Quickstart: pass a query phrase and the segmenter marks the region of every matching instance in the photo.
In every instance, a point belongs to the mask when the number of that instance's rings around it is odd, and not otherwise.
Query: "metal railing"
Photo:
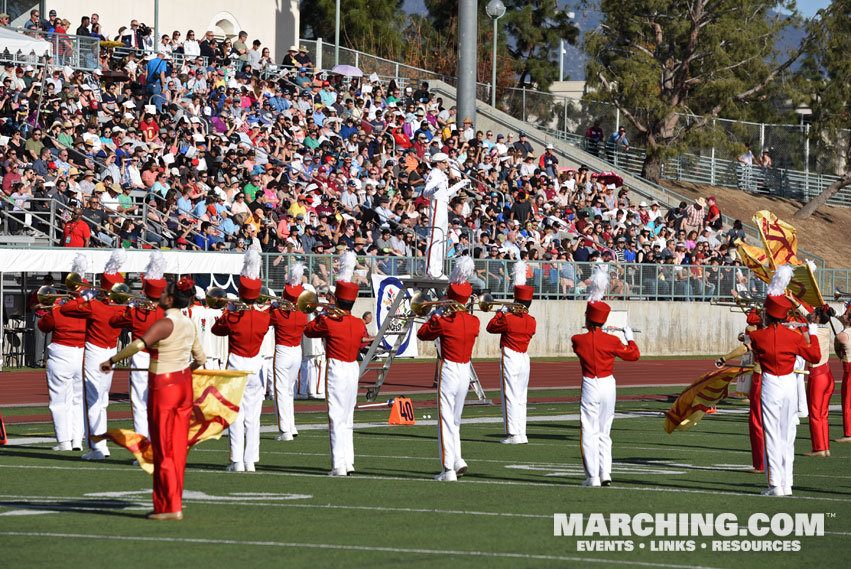
[[[0,56],[4,60],[22,64],[39,65],[55,64],[82,70],[92,71],[99,68],[100,42],[99,38],[49,32],[19,28],[7,27],[6,29],[37,39],[49,42],[52,46],[53,53],[51,57],[46,57],[42,54],[4,54]]]

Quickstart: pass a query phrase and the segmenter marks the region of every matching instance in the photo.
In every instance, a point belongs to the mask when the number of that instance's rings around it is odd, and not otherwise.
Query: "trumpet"
[[[835,301],[839,301],[844,298],[846,298],[851,299],[851,293],[843,291],[837,287],[836,287],[834,291],[834,299]]]
[[[311,314],[322,308],[327,316],[334,318],[341,318],[347,312],[339,308],[333,303],[326,303],[318,302],[316,293],[305,289],[298,297],[296,304],[298,310],[306,314]]]
[[[154,310],[158,304],[144,296],[131,293],[128,285],[124,283],[116,283],[110,290],[108,294],[110,299],[116,304],[121,305],[126,305],[149,310]]]
[[[67,299],[72,298],[71,295],[65,294],[59,294],[55,288],[45,285],[38,289],[37,293],[37,297],[39,304],[38,308],[49,308],[55,305],[58,299]]]
[[[208,307],[216,309],[226,309],[232,311],[237,311],[250,310],[252,306],[241,301],[228,299],[227,294],[221,287],[213,286],[208,289],[206,293],[206,303]]]
[[[479,309],[484,312],[489,312],[496,306],[504,306],[511,312],[517,314],[528,313],[528,308],[525,306],[519,303],[507,301],[497,301],[490,293],[485,293],[478,302]]]
[[[412,313],[416,316],[422,317],[426,316],[436,307],[444,307],[445,313],[453,313],[466,310],[466,307],[457,301],[448,299],[444,300],[433,300],[433,297],[426,293],[418,292],[412,297],[410,305]]]

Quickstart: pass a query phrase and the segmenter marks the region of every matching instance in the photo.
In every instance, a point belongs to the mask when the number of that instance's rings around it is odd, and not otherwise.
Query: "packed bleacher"
[[[359,274],[365,285],[367,270],[392,275],[417,271],[427,245],[429,202],[421,194],[433,154],[444,152],[451,158],[450,178],[468,178],[472,186],[450,202],[448,257],[470,254],[477,260],[479,286],[499,291],[508,286],[504,260],[525,259],[540,290],[567,295],[582,293],[588,277],[576,264],[613,261],[616,294],[704,299],[746,278],[735,269],[734,240],[745,236],[740,224],[724,228],[718,204],[711,197],[669,209],[634,198],[616,174],[563,166],[552,148],[534,147],[522,132],[474,131],[469,120],[432,93],[427,83],[403,88],[364,69],[364,77],[346,77],[315,68],[306,50],[292,45],[284,61],[273,63],[262,41],[245,34],[223,40],[208,32],[174,32],[154,41],[150,28],[134,19],[127,27],[86,18],[76,32],[116,38],[99,52],[99,70],[86,74],[57,63],[41,67],[6,65],[0,74],[2,138],[4,232],[15,234],[47,234],[45,211],[62,216],[53,245],[72,247],[112,247],[242,251],[252,248],[271,253],[328,254],[352,250],[363,256],[381,256],[382,262],[365,263]],[[50,22],[63,20],[52,12],[39,28],[57,34]],[[652,270],[627,268],[631,264],[653,266]]]

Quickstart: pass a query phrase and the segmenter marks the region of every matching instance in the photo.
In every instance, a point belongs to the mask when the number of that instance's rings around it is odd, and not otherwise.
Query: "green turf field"
[[[260,464],[256,473],[226,473],[227,439],[203,442],[188,455],[183,522],[151,522],[142,517],[151,509],[151,480],[125,450],[112,446],[112,456],[103,463],[83,463],[76,453],[53,453],[48,443],[0,448],[0,567],[271,567],[560,567],[678,567],[755,568],[842,567],[851,548],[851,445],[834,444],[829,460],[801,456],[810,449],[806,421],[799,427],[794,497],[772,498],[758,496],[765,485],[764,476],[747,473],[750,463],[745,405],[735,399],[687,433],[665,434],[660,413],[669,403],[637,400],[620,402],[614,425],[614,485],[609,488],[583,488],[577,403],[537,404],[529,406],[529,445],[502,445],[501,408],[476,406],[465,409],[462,431],[463,452],[471,470],[455,484],[431,481],[439,468],[434,409],[416,409],[418,426],[383,426],[388,410],[356,412],[356,475],[329,479],[329,445],[324,413],[300,413],[301,436],[289,443],[273,441],[272,416],[264,414]],[[736,514],[741,524],[753,513],[824,513],[826,535],[813,537],[554,537],[554,513],[648,513]],[[712,552],[713,540],[798,540],[800,552]],[[38,440],[53,433],[49,423],[7,425],[9,438]],[[582,551],[585,541],[632,541],[633,551]],[[694,540],[695,552],[651,552],[661,540]],[[619,389],[619,394],[662,394],[677,391],[669,388]],[[3,414],[44,412],[43,408],[3,408]],[[529,396],[578,394],[576,390],[531,392]],[[838,413],[831,413],[833,437],[840,436]]]

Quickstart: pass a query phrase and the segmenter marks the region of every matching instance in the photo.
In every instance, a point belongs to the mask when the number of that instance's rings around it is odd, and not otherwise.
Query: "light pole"
[[[335,39],[334,56],[334,60],[335,66],[339,64],[339,55],[340,33],[340,0],[336,0],[335,21]]]
[[[495,108],[496,104],[496,85],[497,53],[497,44],[498,20],[505,15],[506,9],[504,3],[500,0],[491,0],[486,7],[486,12],[493,21],[492,60],[491,102],[491,106]]]

